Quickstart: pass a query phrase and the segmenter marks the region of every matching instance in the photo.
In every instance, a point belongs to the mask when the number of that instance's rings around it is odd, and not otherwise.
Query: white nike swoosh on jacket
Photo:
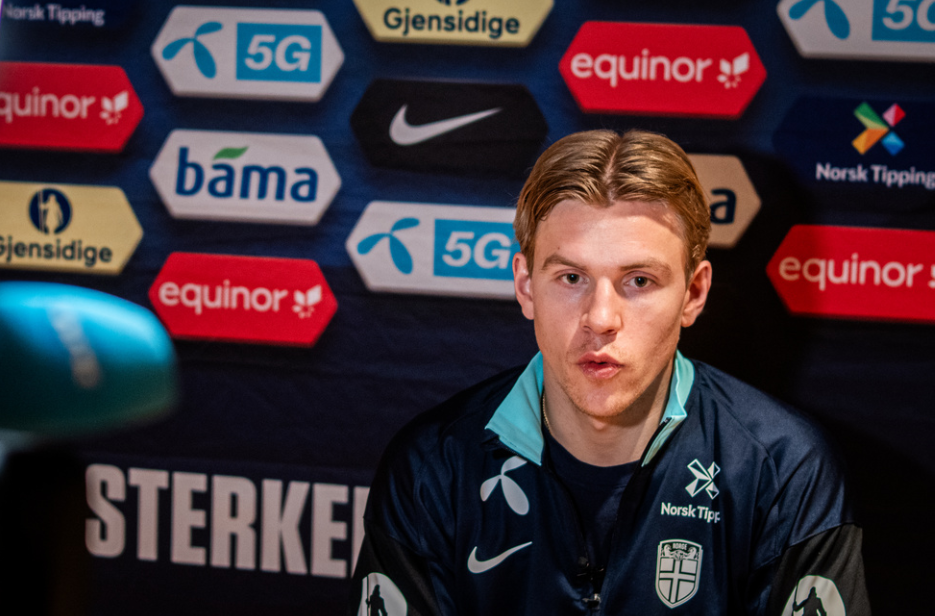
[[[443,120],[415,126],[408,123],[405,117],[408,105],[403,105],[393,118],[390,128],[390,137],[397,145],[406,146],[418,144],[478,121],[499,112],[502,108],[496,108]]]
[[[475,574],[482,573],[494,568],[503,562],[507,558],[516,552],[532,544],[532,542],[529,542],[515,546],[490,559],[481,561],[476,558],[477,547],[474,548],[469,556],[468,563],[468,567],[469,571]]]

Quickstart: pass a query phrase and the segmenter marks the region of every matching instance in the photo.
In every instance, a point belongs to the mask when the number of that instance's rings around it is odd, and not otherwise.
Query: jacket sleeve
[[[765,520],[754,551],[753,573],[748,581],[748,613],[763,616],[801,616],[824,615],[870,616],[862,556],[862,530],[854,521],[846,489],[843,469],[832,446],[819,433],[805,439],[805,446],[792,456],[772,458],[775,489],[763,491]]]
[[[805,616],[816,614],[859,616],[870,616],[871,612],[864,579],[864,570],[861,552],[862,530],[854,524],[845,524],[821,533],[787,549],[778,562],[772,581],[766,611],[766,616],[780,616],[798,614]]]
[[[431,565],[427,559],[402,543],[392,538],[374,524],[366,522],[364,539],[353,578],[347,611],[347,616],[369,616],[373,614],[381,616],[385,613],[377,609],[378,602],[382,601],[387,614],[408,614],[414,616],[440,616],[443,612],[436,597],[434,577]]]
[[[441,465],[418,447],[412,447],[412,440],[403,436],[396,438],[385,454],[371,487],[364,519],[365,534],[354,573],[347,611],[348,616],[384,616],[379,608],[382,604],[387,614],[407,614],[411,616],[447,616],[455,613],[451,597],[453,592],[450,560],[452,553],[450,535],[454,524],[446,500],[447,493],[437,481],[427,480],[423,475],[434,475]]]

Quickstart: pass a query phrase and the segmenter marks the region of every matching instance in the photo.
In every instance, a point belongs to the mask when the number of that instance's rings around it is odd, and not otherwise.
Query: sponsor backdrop
[[[477,380],[528,360],[536,349],[532,329],[512,299],[509,262],[517,247],[509,224],[524,175],[541,149],[572,130],[640,127],[664,132],[682,144],[696,163],[712,204],[714,288],[706,313],[684,334],[681,348],[811,413],[833,434],[848,462],[865,528],[868,584],[878,614],[927,613],[935,478],[935,418],[931,411],[935,339],[935,13],[930,0],[551,1],[436,0],[204,1],[181,7],[170,1],[64,0],[60,4],[5,0],[0,11],[0,270],[2,279],[62,282],[108,292],[154,310],[172,335],[180,361],[182,394],[176,413],[158,424],[77,442],[81,508],[60,514],[81,529],[80,551],[91,565],[82,596],[90,614],[341,614],[361,535],[360,519],[375,466],[390,436],[407,420]],[[42,483],[20,491],[21,510],[44,501]]]

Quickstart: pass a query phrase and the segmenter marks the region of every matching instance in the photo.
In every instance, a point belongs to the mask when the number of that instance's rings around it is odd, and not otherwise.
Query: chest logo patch
[[[663,603],[671,609],[688,602],[696,593],[699,585],[703,550],[701,544],[681,539],[671,539],[660,542],[657,553],[655,585],[657,594]]]
[[[812,616],[816,615],[835,616],[845,616],[846,610],[842,597],[835,584],[831,579],[815,575],[810,575],[800,579],[789,598],[782,613],[782,616]]]
[[[515,481],[505,474],[509,471],[523,466],[528,462],[519,456],[513,456],[504,462],[498,475],[484,481],[481,486],[480,491],[481,500],[485,503],[499,484],[502,488],[503,493],[509,507],[518,515],[526,515],[529,510],[529,501],[522,489]]]
[[[475,546],[470,555],[468,561],[468,568],[471,573],[478,574],[485,572],[496,567],[513,554],[531,545],[533,542],[527,542],[513,547],[505,551],[490,559],[484,560],[477,559],[477,547]]]
[[[406,616],[408,609],[407,601],[402,593],[393,581],[385,575],[373,571],[362,580],[361,599],[356,616]]]
[[[714,478],[721,470],[719,466],[713,462],[707,469],[702,466],[698,459],[694,459],[687,467],[695,478],[686,488],[689,494],[693,497],[703,490],[707,492],[710,498],[713,499],[720,493],[714,482]]]

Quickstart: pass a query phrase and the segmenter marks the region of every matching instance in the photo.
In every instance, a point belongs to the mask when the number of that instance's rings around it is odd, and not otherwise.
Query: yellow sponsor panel
[[[116,187],[12,182],[0,181],[0,267],[5,268],[115,275],[121,272],[142,238],[142,230],[122,190]]]
[[[506,3],[499,0],[353,0],[372,35],[377,41],[472,45],[513,46],[527,46],[552,8],[553,0],[512,0]]]
[[[711,211],[711,232],[709,245],[716,248],[732,248],[741,237],[760,209],[760,199],[740,160],[736,156],[722,155],[691,154],[689,156],[707,197]]]

